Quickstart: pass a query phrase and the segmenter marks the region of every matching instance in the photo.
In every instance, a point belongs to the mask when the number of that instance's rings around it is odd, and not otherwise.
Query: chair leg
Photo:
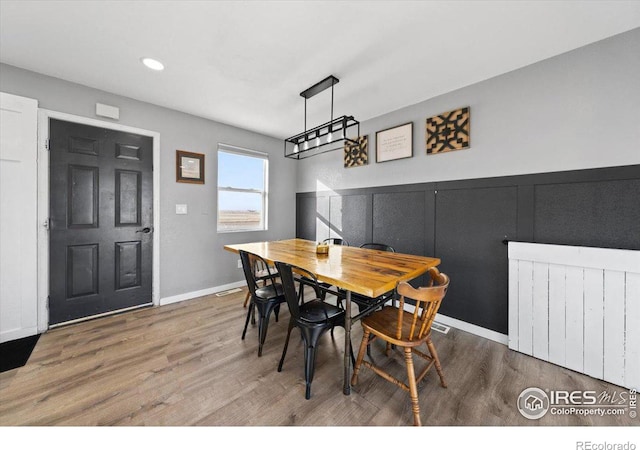
[[[317,352],[318,341],[320,337],[326,329],[319,327],[315,328],[301,328],[301,330],[305,346],[305,399],[310,399],[311,395],[311,385],[313,380],[315,367],[315,363]]]
[[[246,308],[250,298],[251,294],[250,290],[249,292],[248,290],[243,304],[243,308]]]
[[[351,342],[351,340],[349,340],[349,344],[351,360],[352,366],[355,366],[356,361]]]
[[[357,358],[354,365],[354,369],[351,380],[351,385],[355,386],[358,381],[358,376],[363,359],[368,346],[369,340],[370,331],[364,330],[362,339]]]
[[[281,358],[278,365],[277,371],[281,373],[284,361],[287,352],[290,336],[292,329],[296,326],[292,318],[289,323],[287,335]]]
[[[373,340],[372,337],[374,336],[370,336],[370,338],[368,342],[367,343],[366,349],[366,353],[369,358],[372,358],[371,353],[371,347],[370,345]],[[388,357],[388,352],[387,355]]]
[[[420,413],[416,380],[411,349],[406,347],[404,350],[407,373],[408,377],[409,389],[410,394],[415,426],[421,426]]]
[[[429,337],[426,342],[430,353],[433,359],[436,370],[440,378],[442,388],[447,388],[447,384],[444,375],[440,362],[436,349],[430,337]]]
[[[274,304],[268,303],[262,306],[259,310],[259,319],[258,323],[259,335],[259,343],[258,356],[261,357],[264,343],[265,342],[268,328],[270,315],[274,308]]]
[[[305,384],[306,388],[305,393],[305,399],[310,399],[311,395],[311,384],[313,379],[315,364],[316,355],[316,351],[317,347],[312,345],[307,344],[305,351]]]
[[[252,316],[254,305],[253,301],[251,301],[249,305],[249,310],[247,311],[247,315],[242,335],[242,340],[244,340],[249,322]]]
[[[258,320],[258,335],[259,339],[258,356],[260,357],[262,354],[263,345],[264,341],[264,338],[266,338],[266,328],[268,328],[268,321],[266,321],[264,315],[260,313]]]

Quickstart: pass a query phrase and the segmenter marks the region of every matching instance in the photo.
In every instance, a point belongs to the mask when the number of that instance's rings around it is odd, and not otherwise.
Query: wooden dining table
[[[286,240],[258,242],[224,245],[225,250],[236,253],[242,250],[258,255],[270,263],[278,261],[301,267],[315,274],[318,280],[343,290],[345,298],[345,314],[344,371],[343,394],[350,395],[350,350],[351,326],[354,319],[351,312],[351,298],[353,293],[374,299],[394,290],[399,282],[411,280],[425,273],[431,268],[440,265],[440,259],[429,257],[393,252],[388,252],[347,246],[331,245],[327,254],[316,253],[316,242],[302,239],[288,239]]]

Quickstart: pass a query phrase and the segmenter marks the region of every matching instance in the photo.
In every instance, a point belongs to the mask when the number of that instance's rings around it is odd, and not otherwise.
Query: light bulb
[[[296,153],[300,152],[299,151],[299,147],[298,144],[295,144],[294,149],[293,147],[293,152]]]
[[[330,132],[328,136],[328,142],[332,142],[332,133]]]
[[[160,71],[164,70],[164,65],[159,61],[152,58],[144,57],[146,58],[141,58],[141,62],[148,68],[156,71]]]

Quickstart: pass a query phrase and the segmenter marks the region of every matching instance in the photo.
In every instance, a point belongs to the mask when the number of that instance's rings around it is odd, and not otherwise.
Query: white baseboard
[[[508,345],[508,335],[503,334],[475,325],[437,313],[434,321],[450,327],[454,328],[500,343],[504,345]],[[410,304],[405,304],[403,310],[413,313],[415,306]],[[390,301],[386,304],[389,305]]]
[[[204,296],[227,290],[234,288],[242,287],[246,286],[246,281],[242,280],[242,281],[235,282],[223,285],[196,291],[180,294],[174,296],[166,297],[160,299],[160,304],[161,306]]]
[[[475,325],[437,313],[436,316],[435,321],[454,328],[500,343],[504,345],[508,345],[508,336],[504,334]]]
[[[437,313],[435,321],[454,328],[506,345],[508,344],[508,336],[491,330]],[[205,289],[181,294],[169,297],[160,298],[160,305],[165,305],[200,297],[235,288],[247,286],[245,280]],[[405,309],[414,310],[410,305],[405,305]]]

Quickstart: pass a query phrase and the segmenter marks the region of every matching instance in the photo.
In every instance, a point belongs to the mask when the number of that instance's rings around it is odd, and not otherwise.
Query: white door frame
[[[0,342],[6,342],[37,334],[38,313],[37,306],[37,184],[37,122],[38,100],[0,91],[1,128],[0,157],[1,181],[0,236]]]
[[[153,141],[153,231],[152,294],[153,305],[158,306],[160,302],[160,191],[160,134],[157,132],[60,112],[44,109],[38,109],[38,221],[38,332],[45,332],[49,327],[48,299],[49,293],[49,232],[48,228],[49,208],[49,152],[48,148],[49,132],[49,119],[56,119],[151,137]]]

